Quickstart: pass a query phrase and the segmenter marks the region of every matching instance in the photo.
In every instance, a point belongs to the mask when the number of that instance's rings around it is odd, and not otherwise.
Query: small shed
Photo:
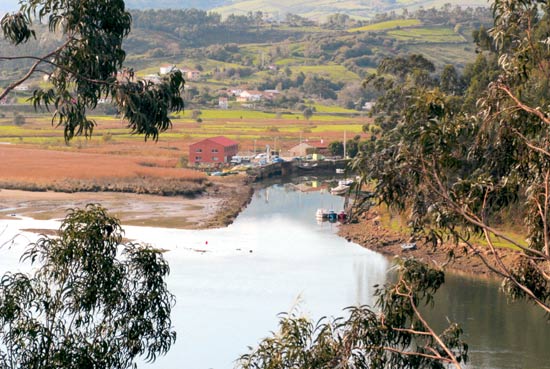
[[[238,143],[235,141],[223,136],[218,136],[216,137],[208,138],[192,144],[189,147],[189,164],[195,166],[203,164],[218,164],[229,163],[232,157],[236,155],[238,151]]]
[[[299,156],[305,156],[308,154],[312,154],[314,151],[314,147],[305,142],[303,142],[291,148],[288,151],[289,155],[294,157]]]
[[[322,140],[320,141],[310,141],[302,142],[296,146],[292,147],[288,150],[289,156],[305,156],[311,154],[317,153],[326,155],[328,151],[328,145]]]

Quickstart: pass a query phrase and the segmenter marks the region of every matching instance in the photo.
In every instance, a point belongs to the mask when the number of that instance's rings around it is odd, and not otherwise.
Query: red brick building
[[[237,142],[222,136],[217,136],[219,137],[208,138],[190,145],[189,148],[189,165],[212,164],[219,164],[228,163],[234,155],[236,155],[238,151],[238,144]]]

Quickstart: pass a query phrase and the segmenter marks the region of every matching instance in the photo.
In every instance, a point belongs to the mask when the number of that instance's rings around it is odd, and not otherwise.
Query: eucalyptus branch
[[[54,67],[62,70],[68,73],[73,76],[75,76],[82,80],[92,83],[102,84],[109,85],[110,83],[104,80],[91,79],[86,77],[81,74],[77,73],[70,69],[57,63],[55,63],[45,57],[27,56],[10,57],[0,56],[0,60],[18,60],[27,59],[36,60],[37,62],[41,62],[46,63]],[[34,71],[39,71],[46,74],[52,74],[45,71],[39,70]]]
[[[0,93],[0,101],[9,93],[15,88],[23,83],[29,79],[41,63],[44,62],[54,64],[48,59],[62,51],[72,40],[70,37],[68,40],[59,47],[46,55],[42,57],[0,57],[0,60],[15,60],[19,58],[24,58],[36,60],[36,61],[22,78],[12,83],[5,89]]]
[[[440,360],[443,360],[453,364],[457,369],[462,369],[460,364],[452,352],[442,340],[439,336],[431,327],[421,314],[415,302],[411,287],[407,283],[404,279],[400,279],[400,283],[396,284],[396,288],[395,290],[397,294],[408,299],[414,312],[416,317],[421,322],[423,326],[428,332],[427,333],[436,341],[440,348],[444,350],[448,357],[449,358],[445,358],[441,356]],[[408,292],[409,293],[404,293],[399,291],[397,287],[401,282]]]
[[[545,123],[550,125],[550,119],[543,113],[539,110],[531,107],[521,102],[519,98],[514,95],[509,87],[504,84],[500,82],[495,84],[496,88],[506,93],[514,102],[520,109],[528,113],[535,115]]]
[[[534,150],[546,156],[550,157],[550,152],[544,149],[533,144],[529,141],[527,137],[526,137],[522,134],[516,129],[514,127],[513,132],[515,133],[524,141],[525,145],[526,145],[533,150]]]
[[[440,355],[431,355],[423,353],[409,351],[399,350],[395,348],[386,346],[382,346],[381,349],[399,354],[410,356],[416,356],[441,361],[447,363],[454,363],[451,359],[444,357]],[[461,368],[459,364],[458,368]]]
[[[489,270],[503,278],[507,278],[508,274],[496,268],[489,262],[480,249],[465,238],[459,235],[459,239],[472,251],[474,255],[478,257],[482,262]]]
[[[432,191],[445,200],[446,204],[453,209],[456,213],[460,215],[468,222],[482,229],[486,230],[495,236],[501,238],[525,252],[533,254],[545,259],[550,259],[547,255],[537,250],[526,247],[494,228],[482,221],[478,216],[471,212],[465,210],[465,207],[461,206],[451,199],[446,190],[438,175],[435,171],[428,171],[424,165],[424,170],[434,178],[437,184],[437,187],[433,186],[429,180],[427,184]]]
[[[549,188],[550,172],[548,169],[545,174],[544,193],[544,205],[542,213],[540,214],[543,223],[544,243],[544,250],[547,256],[550,256],[549,244],[548,235],[548,214],[549,198],[550,190]],[[536,204],[540,207],[538,200]]]
[[[507,267],[503,264],[502,259],[497,255],[496,251],[489,234],[487,230],[484,230],[485,237],[494,256],[495,256],[495,260],[501,268],[507,272],[508,274],[506,278],[510,279],[510,280],[536,303],[540,307],[548,313],[550,313],[550,305],[546,304],[541,300],[528,288],[523,284],[516,279],[509,271]]]
[[[419,331],[413,329],[401,328],[396,328],[392,327],[391,329],[395,331],[409,333],[415,335],[423,335],[430,336],[431,334],[429,332]]]
[[[541,268],[538,263],[535,262],[535,260],[531,259],[530,258],[529,262],[533,268],[535,268],[546,280],[550,280],[550,275]]]
[[[29,70],[25,76],[18,80],[12,83],[5,89],[1,92],[0,93],[0,100],[4,99],[7,94],[12,91],[12,90],[26,81],[31,77],[35,70],[39,65],[42,62],[38,61],[33,64],[33,65]]]

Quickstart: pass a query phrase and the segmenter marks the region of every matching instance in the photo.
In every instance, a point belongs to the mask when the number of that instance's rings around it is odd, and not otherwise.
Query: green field
[[[302,72],[307,75],[308,74],[314,74],[322,76],[330,79],[335,82],[344,82],[359,81],[362,79],[355,73],[350,71],[342,65],[332,64],[326,65],[302,66],[294,66],[290,67],[293,73],[297,73]]]
[[[387,32],[387,35],[401,41],[411,42],[434,43],[459,43],[466,42],[466,39],[461,35],[448,28],[440,27],[426,27],[424,28],[412,28],[405,30],[391,30]]]
[[[377,31],[381,31],[399,28],[404,28],[418,26],[422,24],[420,20],[414,19],[399,19],[397,20],[393,20],[376,23],[361,27],[350,29],[347,31],[352,33],[355,32],[364,32]]]

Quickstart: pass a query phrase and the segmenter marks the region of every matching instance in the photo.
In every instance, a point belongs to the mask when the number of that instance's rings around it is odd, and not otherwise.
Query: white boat
[[[352,179],[342,179],[344,180],[339,180],[338,183],[339,186],[352,186],[350,185],[354,183],[354,180]]]
[[[344,174],[345,170],[344,168],[337,168],[336,171],[337,174]]]
[[[414,243],[403,243],[401,246],[401,248],[403,251],[416,250],[417,246],[416,243],[412,242]]]
[[[349,191],[351,187],[348,185],[343,184],[339,184],[338,186],[333,188],[330,190],[331,194],[336,195],[343,195]]]
[[[323,219],[328,217],[329,212],[325,209],[319,208],[316,212],[316,218],[319,219]]]

